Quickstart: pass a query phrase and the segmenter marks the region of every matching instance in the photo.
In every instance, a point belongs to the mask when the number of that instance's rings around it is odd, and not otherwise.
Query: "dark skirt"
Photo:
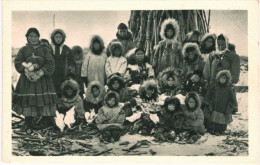
[[[14,106],[14,111],[18,113],[19,114],[26,116],[55,116],[56,107],[56,103],[58,103],[58,98],[56,94],[54,86],[52,80],[50,76],[44,76],[40,78],[37,82],[33,82],[29,81],[25,75],[21,74],[15,90],[13,100],[12,99]]]
[[[211,121],[205,118],[204,120],[204,124],[206,128],[206,129],[217,132],[224,132],[227,128],[227,124],[219,124]]]

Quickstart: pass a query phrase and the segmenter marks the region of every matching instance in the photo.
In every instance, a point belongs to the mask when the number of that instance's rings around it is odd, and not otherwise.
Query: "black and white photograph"
[[[185,156],[193,158],[217,158],[221,156],[228,159],[239,158],[251,158],[253,144],[260,140],[251,140],[253,135],[259,138],[259,132],[252,132],[253,127],[252,120],[259,116],[258,102],[251,103],[258,98],[258,84],[252,84],[251,77],[258,83],[258,73],[252,74],[258,66],[251,64],[259,50],[254,50],[257,44],[255,31],[250,31],[252,11],[246,8],[234,9],[218,9],[201,7],[192,9],[170,7],[166,8],[148,8],[133,7],[129,9],[120,9],[120,5],[108,10],[104,10],[99,8],[91,10],[77,10],[72,7],[68,10],[59,10],[55,8],[46,10],[20,10],[14,7],[10,12],[10,32],[3,34],[8,36],[10,55],[4,54],[11,60],[8,75],[11,81],[6,81],[4,88],[9,88],[9,101],[2,104],[10,104],[10,109],[3,110],[6,116],[10,117],[3,120],[10,122],[10,129],[5,129],[5,136],[10,135],[10,148],[11,154],[8,159],[32,158],[59,157],[60,160],[69,156],[78,156],[83,159],[101,157],[105,159],[114,156],[126,159],[136,157],[149,159],[158,156],[177,157]],[[255,120],[256,124],[260,122]]]
[[[69,155],[92,156],[104,155],[108,156],[141,155],[186,156],[190,155],[223,156],[248,156],[248,96],[247,11],[239,10],[218,11],[214,10],[132,10],[130,11],[53,11],[44,12],[38,11],[13,11],[12,16],[12,93],[12,154],[18,156],[56,156]]]

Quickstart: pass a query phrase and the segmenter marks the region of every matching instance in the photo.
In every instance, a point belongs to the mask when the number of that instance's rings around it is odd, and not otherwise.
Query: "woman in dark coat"
[[[70,48],[66,45],[64,45],[65,39],[66,39],[66,35],[63,30],[59,29],[57,29],[53,31],[51,35],[52,47],[52,53],[54,58],[55,64],[55,70],[52,77],[53,77],[53,80],[55,87],[57,95],[60,99],[61,95],[61,85],[64,81],[68,79],[68,75],[70,75],[72,71],[75,66],[73,56],[72,56]]]
[[[56,111],[56,104],[58,100],[53,83],[51,76],[54,72],[55,66],[54,60],[50,53],[49,49],[40,45],[39,39],[40,35],[36,28],[31,28],[26,32],[26,37],[28,42],[25,46],[20,49],[14,61],[16,70],[21,74],[18,83],[14,92],[13,105],[14,103],[14,111],[17,113],[25,116],[25,130],[31,131],[31,126],[32,118],[36,116],[52,117],[56,116],[55,109]]]

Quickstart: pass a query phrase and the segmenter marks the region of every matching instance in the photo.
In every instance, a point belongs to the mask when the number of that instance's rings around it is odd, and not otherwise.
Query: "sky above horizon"
[[[91,36],[97,34],[102,37],[106,45],[114,38],[116,33],[118,24],[121,22],[127,24],[130,17],[130,11],[14,11],[12,14],[12,47],[17,48],[24,46],[27,42],[25,36],[26,31],[31,27],[36,27],[40,33],[40,38],[47,38],[50,42],[50,33],[54,30],[53,21],[53,17],[55,13],[55,28],[60,28],[64,30],[67,36],[65,44],[71,47],[77,45],[84,47],[88,47]],[[247,34],[248,32],[247,11],[235,10],[227,10],[223,11],[219,10],[211,10],[210,31],[218,34],[223,33],[229,37],[230,42],[236,45],[237,54],[247,56],[248,48],[248,39]]]

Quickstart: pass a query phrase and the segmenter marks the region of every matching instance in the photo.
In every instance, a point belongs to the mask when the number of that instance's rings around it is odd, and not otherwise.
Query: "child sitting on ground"
[[[119,96],[116,92],[110,91],[105,95],[104,102],[104,106],[99,109],[97,117],[95,120],[96,125],[97,123],[97,128],[101,131],[101,135],[100,139],[101,141],[112,142],[119,141],[121,134],[122,136],[123,124],[125,120],[125,114],[123,110],[119,107]]]
[[[205,102],[208,104],[209,108],[205,109],[204,113],[205,115],[205,126],[210,133],[213,134],[218,135],[222,135],[224,134],[228,124],[232,122],[232,110],[237,104],[234,92],[232,90],[231,81],[232,83],[231,77],[231,73],[227,70],[223,70],[218,73],[216,77],[217,82],[212,86],[211,87],[208,91],[205,98]]]

